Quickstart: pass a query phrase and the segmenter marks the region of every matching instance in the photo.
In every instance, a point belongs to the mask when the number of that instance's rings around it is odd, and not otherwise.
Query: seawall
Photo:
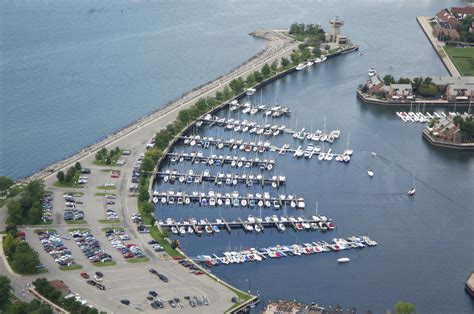
[[[422,130],[422,135],[424,139],[428,141],[431,145],[445,148],[454,149],[462,151],[470,152],[474,151],[474,143],[456,143],[443,141],[436,138],[435,138],[429,134],[429,131],[425,129]]]
[[[469,102],[452,102],[445,100],[419,100],[408,102],[410,101],[392,101],[382,100],[370,97],[366,95],[359,90],[357,90],[356,93],[358,98],[365,103],[369,104],[380,105],[388,107],[394,107],[403,106],[408,107],[412,106],[416,107],[418,106],[433,107],[467,107],[470,105]]]

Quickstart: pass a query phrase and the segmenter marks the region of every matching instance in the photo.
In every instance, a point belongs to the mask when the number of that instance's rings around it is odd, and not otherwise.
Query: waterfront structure
[[[342,45],[349,44],[349,40],[347,36],[343,35],[341,35],[341,28],[344,24],[344,22],[340,17],[336,16],[329,20],[329,24],[331,25],[331,31],[330,33],[326,33],[326,41],[332,43],[337,47]]]
[[[407,99],[413,98],[413,89],[411,84],[396,84],[392,83],[388,88],[388,96],[392,99],[398,99],[402,98]]]
[[[427,127],[427,128],[433,136],[446,141],[455,142],[460,142],[460,128],[452,120],[452,119],[448,117],[443,117],[432,127]]]
[[[450,115],[440,118],[422,130],[422,136],[433,145],[441,147],[458,149],[461,150],[470,151],[474,150],[474,143],[472,140],[472,133],[466,130],[462,131],[462,123],[472,123],[472,116],[464,114],[465,115],[455,116]]]

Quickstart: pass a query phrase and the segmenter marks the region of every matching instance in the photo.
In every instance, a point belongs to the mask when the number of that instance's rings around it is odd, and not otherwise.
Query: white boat
[[[373,177],[374,174],[373,171],[369,170],[367,170],[367,175],[368,173],[369,177]]]
[[[256,89],[252,88],[248,88],[246,91],[246,95],[249,96],[253,95],[256,91]]]
[[[305,64],[307,63],[301,63],[296,66],[296,70],[300,71],[301,70],[305,69],[307,65]]]
[[[346,263],[350,262],[350,259],[346,257],[341,258],[337,259],[337,262],[340,263]]]
[[[414,186],[413,188],[408,191],[408,195],[411,196],[413,196],[416,192],[416,190]]]
[[[373,68],[370,68],[368,72],[368,76],[371,77],[375,76],[377,72],[376,72],[375,68],[371,67]]]

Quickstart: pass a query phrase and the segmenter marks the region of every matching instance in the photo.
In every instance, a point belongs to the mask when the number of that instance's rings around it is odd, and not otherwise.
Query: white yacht
[[[371,67],[373,68],[370,68],[368,72],[368,76],[371,77],[375,76],[377,72],[376,72],[375,68]]]
[[[301,70],[305,69],[307,65],[305,64],[307,63],[301,63],[296,66],[296,70],[300,71]]]

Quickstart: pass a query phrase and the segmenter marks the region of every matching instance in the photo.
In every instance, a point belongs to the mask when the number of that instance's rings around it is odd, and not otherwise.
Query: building
[[[413,98],[413,89],[411,84],[396,84],[392,83],[388,88],[388,96],[392,99],[408,99]]]
[[[436,26],[433,30],[433,35],[441,41],[457,41],[460,39],[460,35],[458,31],[454,28],[445,28],[438,26]]]
[[[380,78],[378,75],[375,75],[371,77],[366,81],[365,86],[367,90],[367,93],[372,94],[374,94],[380,91],[384,87],[384,83]]]
[[[461,20],[467,17],[467,16],[474,15],[474,7],[468,6],[466,7],[451,7],[451,13],[457,18]]]
[[[63,296],[64,296],[68,294],[70,290],[69,288],[63,281],[59,280],[52,280],[48,282],[52,287],[60,291],[62,295]]]
[[[461,142],[460,129],[457,125],[453,123],[452,118],[446,117],[442,117],[433,127],[429,129],[430,133],[437,138],[444,141],[455,142]]]
[[[329,20],[329,24],[331,25],[331,32],[327,32],[325,35],[325,41],[330,44],[332,44],[335,48],[340,46],[343,45],[350,44],[350,39],[346,36],[341,34],[341,28],[344,24],[344,22],[340,17],[336,16]]]
[[[458,84],[449,84],[446,88],[446,90],[445,95],[447,100],[452,101],[466,101],[473,100],[474,98],[474,85]]]
[[[438,24],[441,28],[450,29],[454,29],[462,23],[450,12],[446,9],[443,9],[437,13],[434,19]]]

